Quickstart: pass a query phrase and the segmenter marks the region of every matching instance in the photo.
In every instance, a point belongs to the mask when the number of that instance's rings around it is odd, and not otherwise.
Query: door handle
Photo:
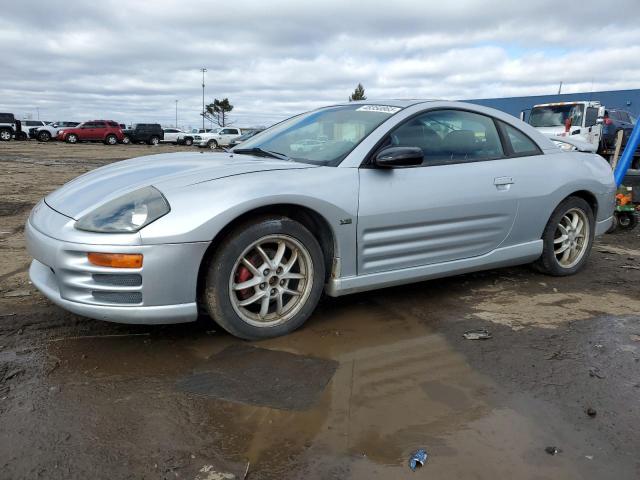
[[[497,190],[501,191],[505,191],[509,190],[512,184],[514,184],[514,181],[512,177],[497,177],[495,178],[494,179],[494,184]]]
[[[494,178],[494,185],[497,186],[502,186],[514,184],[514,181],[512,177],[498,177]]]

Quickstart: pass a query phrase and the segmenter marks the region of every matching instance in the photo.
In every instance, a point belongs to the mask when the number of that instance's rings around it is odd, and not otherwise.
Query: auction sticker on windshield
[[[385,113],[394,114],[401,110],[401,108],[397,107],[381,105],[366,105],[356,109],[356,111],[365,111]]]

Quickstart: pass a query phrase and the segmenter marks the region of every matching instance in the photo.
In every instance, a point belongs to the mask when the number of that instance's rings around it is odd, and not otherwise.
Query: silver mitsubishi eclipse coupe
[[[615,187],[610,165],[596,154],[562,150],[530,126],[500,111],[464,103],[414,100],[346,103],[319,109],[284,120],[225,153],[179,153],[148,156],[115,163],[82,175],[44,198],[35,206],[26,224],[27,247],[34,259],[29,270],[32,282],[51,301],[76,314],[108,321],[144,324],[190,322],[204,312],[229,332],[246,340],[284,335],[301,326],[313,311],[323,292],[334,296],[485,269],[529,263],[548,275],[571,275],[584,267],[595,236],[606,232],[612,221]]]

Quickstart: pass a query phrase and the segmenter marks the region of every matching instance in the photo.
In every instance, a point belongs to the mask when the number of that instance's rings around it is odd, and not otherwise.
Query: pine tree
[[[349,100],[350,101],[366,100],[367,98],[365,95],[365,90],[362,84],[360,83],[359,82],[353,93],[350,95]]]

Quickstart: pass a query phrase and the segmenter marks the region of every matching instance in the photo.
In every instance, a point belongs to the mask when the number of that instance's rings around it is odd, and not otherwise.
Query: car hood
[[[162,154],[136,158],[115,163],[102,167],[87,173],[66,184],[45,198],[46,203],[55,210],[71,218],[77,219],[100,205],[129,192],[151,185],[165,193],[186,186],[226,177],[265,171],[315,168],[311,165],[248,155],[234,155],[227,153],[203,153],[180,153]]]

